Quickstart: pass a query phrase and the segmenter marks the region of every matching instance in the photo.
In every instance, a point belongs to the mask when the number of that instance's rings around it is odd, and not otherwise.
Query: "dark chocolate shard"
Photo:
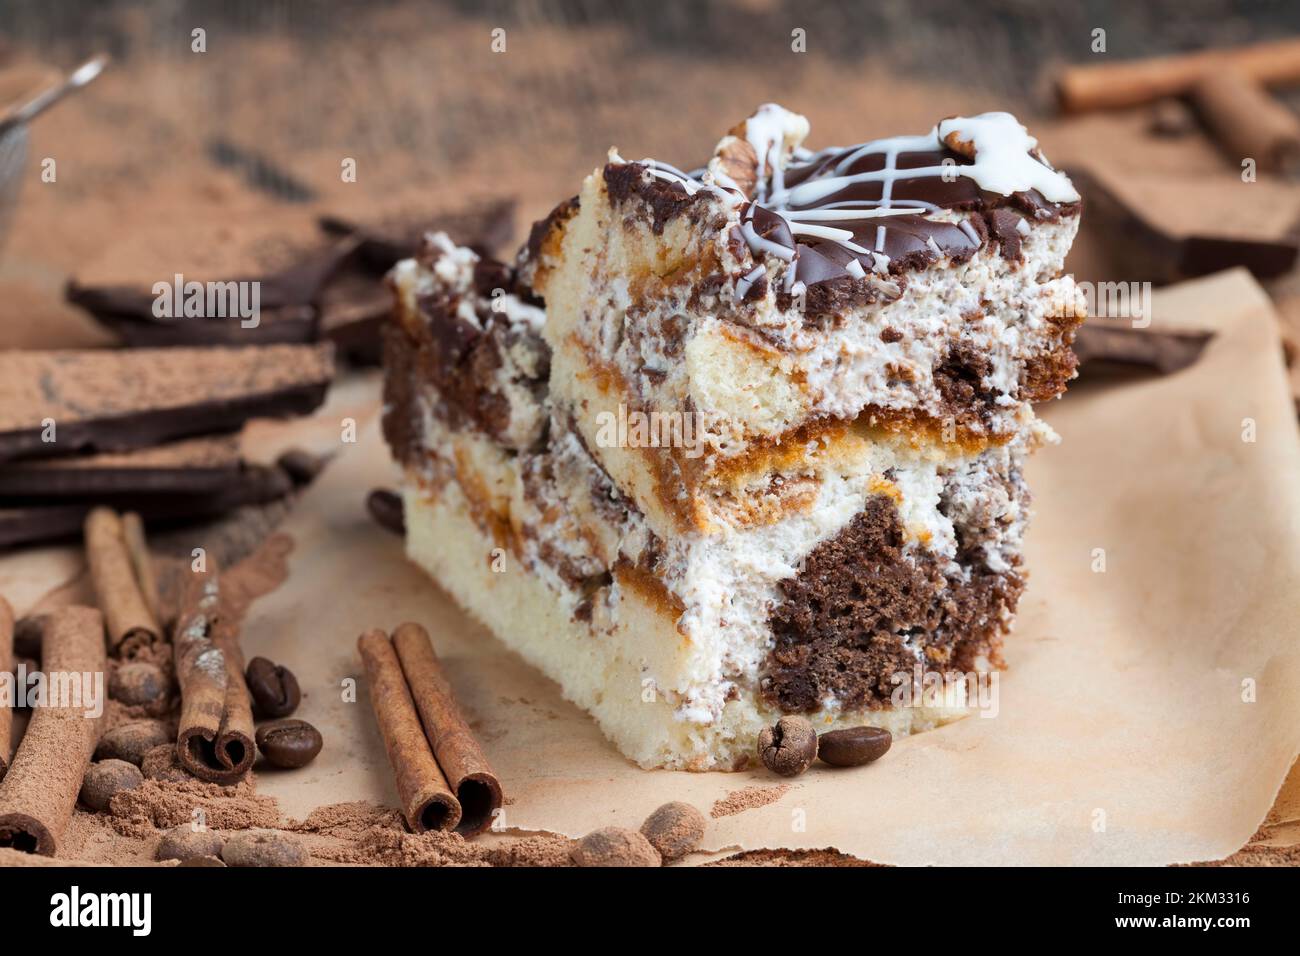
[[[258,310],[255,318],[239,315],[159,316],[154,313],[158,297],[152,290],[130,286],[82,286],[72,279],[66,289],[66,300],[85,309],[132,347],[170,347],[204,345],[260,345],[310,342],[318,338],[318,304],[326,284],[356,252],[360,240],[348,238],[307,253],[290,267],[264,276],[245,276],[213,281],[258,284]]]
[[[292,483],[280,469],[249,465],[239,480],[231,482],[214,492],[191,493],[98,495],[90,499],[31,504],[14,507],[0,507],[0,549],[80,538],[85,517],[96,506],[107,505],[119,511],[136,511],[152,528],[170,526],[219,516],[243,506],[263,504],[283,498],[292,490]]]
[[[192,436],[235,430],[251,417],[281,417],[309,413],[322,403],[333,373],[332,349],[327,345],[276,345],[239,348],[202,348],[0,352],[0,461],[136,449]]]
[[[513,235],[516,203],[512,198],[447,212],[419,212],[387,217],[373,222],[360,222],[341,215],[324,215],[319,221],[321,228],[330,234],[354,237],[359,240],[358,253],[363,264],[372,271],[382,274],[400,259],[412,257],[418,252],[423,238],[429,232],[446,232],[458,245],[467,246],[484,255],[491,255],[507,243]]]
[[[243,464],[236,435],[197,437],[141,450],[8,462],[0,471],[0,507],[12,504],[15,499],[43,499],[135,493],[186,493],[216,492],[239,478]]]
[[[1075,332],[1073,349],[1081,366],[1097,363],[1110,362],[1149,368],[1171,375],[1195,363],[1213,336],[1214,332],[1197,330],[1177,331],[1133,328],[1128,322],[1102,319],[1090,319]]]

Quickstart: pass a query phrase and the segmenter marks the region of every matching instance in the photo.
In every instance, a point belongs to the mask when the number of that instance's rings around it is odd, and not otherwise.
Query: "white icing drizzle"
[[[888,224],[877,225],[873,251],[853,242],[854,231],[819,224],[941,211],[939,206],[921,199],[893,199],[894,184],[899,180],[964,176],[985,191],[1006,195],[1035,190],[1051,203],[1076,203],[1080,198],[1067,177],[1038,158],[1036,139],[1010,113],[998,112],[942,120],[926,135],[898,136],[863,143],[850,148],[830,147],[814,152],[801,146],[810,129],[806,118],[768,102],[745,121],[744,136],[758,160],[756,195],[741,221],[741,233],[752,252],[772,255],[788,263],[784,285],[787,292],[804,285],[794,280],[796,251],[758,235],[752,224],[754,206],[759,206],[785,219],[792,236],[808,236],[827,240],[858,256],[870,257],[874,273],[888,273],[890,258],[885,253]],[[642,161],[653,177],[680,183],[690,196],[704,188],[723,198],[731,208],[747,200],[737,184],[714,162],[690,173],[650,159]],[[950,134],[974,154],[969,164],[948,163],[918,168],[899,169],[896,160],[903,153],[942,151]],[[791,162],[806,167],[838,154],[830,175],[815,176],[787,189],[784,172]],[[822,202],[825,198],[857,184],[880,182],[881,198]],[[882,169],[850,174],[848,170],[863,157],[883,153]],[[741,301],[763,269],[757,268],[736,283],[736,298]],[[981,245],[980,236],[965,218],[956,223],[970,243]],[[861,262],[854,258],[844,268],[857,279],[867,276]],[[926,247],[937,257],[943,253],[933,236],[926,236]],[[1015,227],[1022,236],[1029,234],[1029,225],[1023,217]],[[612,150],[611,161],[622,162]]]

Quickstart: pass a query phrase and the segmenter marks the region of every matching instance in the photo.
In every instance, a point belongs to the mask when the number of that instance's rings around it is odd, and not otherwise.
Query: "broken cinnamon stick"
[[[1289,109],[1273,98],[1258,84],[1236,69],[1223,69],[1206,74],[1193,85],[1191,94],[1201,116],[1222,148],[1235,163],[1252,157],[1261,171],[1292,173],[1300,164],[1300,119]]]
[[[203,572],[194,572],[187,583],[173,638],[175,666],[183,700],[177,739],[177,758],[183,767],[201,780],[227,785],[238,781],[251,767],[255,757],[254,730],[250,696],[243,676],[244,662],[238,643],[238,618],[229,611],[221,598],[220,577],[208,556],[209,568]]]
[[[101,507],[93,510],[87,515],[84,526],[85,546],[97,600],[105,618],[110,652],[115,656],[131,658],[162,640],[159,624],[147,604],[130,555],[121,518],[112,509]]]
[[[0,680],[6,674],[12,672],[14,666],[13,651],[15,620],[12,608],[4,598],[0,596]],[[12,700],[0,699],[0,781],[5,777],[11,753],[12,739]]]
[[[106,665],[102,615],[94,608],[70,606],[52,612],[45,624],[41,670],[45,677],[44,700],[38,700],[30,723],[7,774],[0,784],[0,846],[53,857],[70,819],[99,735],[104,707],[104,673]]]
[[[375,628],[358,638],[358,648],[365,668],[374,711],[394,774],[404,816],[413,832],[454,829],[461,822],[462,808],[439,767],[424,731],[396,652],[387,634]]]
[[[163,620],[158,580],[152,557],[148,547],[143,520],[138,512],[129,512],[121,516],[124,540],[141,594],[146,606],[153,618],[161,627]]]
[[[503,802],[502,788],[477,739],[459,711],[450,685],[444,675],[427,631],[418,624],[408,622],[400,625],[393,633],[392,643],[436,760],[461,806],[462,816],[456,831],[468,836],[480,833],[491,825]]]
[[[1208,50],[1196,53],[1066,68],[1057,80],[1057,95],[1063,111],[1074,113],[1100,109],[1115,109],[1135,106],[1168,96],[1184,95],[1204,75],[1214,70],[1235,69],[1255,83],[1271,86],[1300,82],[1300,39],[1289,39],[1235,48]]]

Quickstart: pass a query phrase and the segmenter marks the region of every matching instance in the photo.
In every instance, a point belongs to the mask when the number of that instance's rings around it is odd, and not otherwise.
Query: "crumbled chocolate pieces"
[[[787,715],[779,719],[775,725],[761,731],[758,740],[758,748],[760,759],[767,768],[782,776],[791,777],[796,776],[807,770],[817,755],[818,745],[816,732],[808,718],[796,715]]]

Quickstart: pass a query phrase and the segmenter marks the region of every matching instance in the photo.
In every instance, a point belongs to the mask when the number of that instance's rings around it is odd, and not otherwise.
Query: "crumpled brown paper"
[[[711,821],[705,850],[833,847],[866,859],[895,864],[1157,864],[1221,858],[1242,846],[1262,821],[1300,747],[1300,448],[1268,299],[1246,273],[1234,271],[1156,294],[1155,323],[1217,329],[1199,364],[1176,375],[1103,388],[1081,383],[1067,399],[1042,409],[1064,440],[1034,457],[1029,476],[1037,504],[1026,557],[1031,576],[1000,681],[997,717],[973,717],[897,743],[880,763],[850,771],[814,766],[771,804]],[[506,789],[505,828],[581,834],[601,825],[634,826],[666,800],[686,800],[705,810],[734,790],[785,784],[765,771],[699,774],[642,771],[621,757],[580,710],[466,616],[402,556],[401,541],[369,520],[363,503],[368,489],[396,482],[372,407],[358,422],[360,439],[311,488],[284,525],[296,541],[288,584],[256,605],[244,635],[245,653],[267,655],[296,671],[306,696],[298,715],[320,726],[327,743],[318,760],[303,770],[259,772],[259,787],[299,818],[320,804],[363,799],[396,804],[395,792],[354,651],[363,629],[413,619],[428,625],[450,678]]]

